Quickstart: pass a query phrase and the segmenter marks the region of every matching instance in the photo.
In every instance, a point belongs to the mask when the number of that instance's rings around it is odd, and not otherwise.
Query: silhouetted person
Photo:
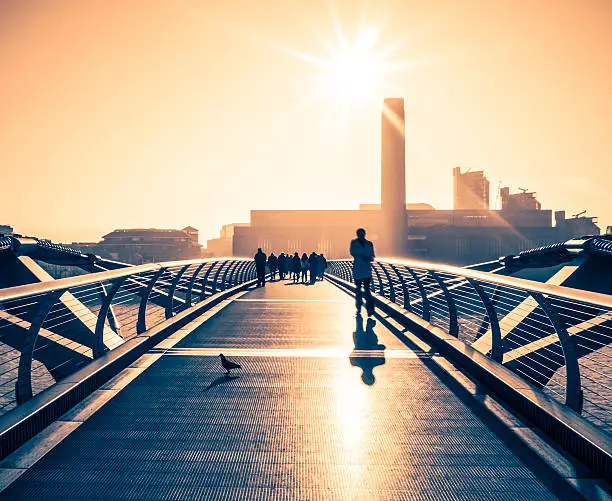
[[[286,271],[286,257],[283,251],[281,253],[278,257],[277,261],[280,280],[284,280]]]
[[[291,255],[288,251],[285,255],[285,263],[284,272],[288,279],[290,279],[290,271]]]
[[[385,364],[384,350],[386,347],[378,342],[378,338],[373,329],[376,323],[374,319],[368,318],[366,325],[366,331],[363,330],[363,319],[359,315],[356,322],[356,329],[353,336],[354,344],[354,348],[349,357],[351,365],[362,368],[361,380],[367,385],[373,385],[375,382],[375,377],[373,373],[373,369],[378,366]],[[376,356],[375,352],[380,352],[380,356]]]
[[[266,267],[267,257],[265,253],[263,253],[262,249],[258,247],[258,250],[254,257],[256,267],[257,279],[257,286],[260,287],[260,286],[265,287],[265,281]]]
[[[310,266],[308,257],[306,253],[303,253],[303,254],[300,261],[300,267],[301,273],[302,283],[306,283],[308,278],[308,271]]]
[[[325,271],[327,267],[327,261],[323,254],[319,255],[319,274],[320,280],[323,280],[323,278]]]
[[[319,259],[317,254],[313,251],[309,257],[310,275],[310,284],[314,284],[316,280],[316,278],[318,274],[318,264]]]
[[[365,298],[366,309],[368,316],[374,315],[374,302],[370,291],[372,267],[371,263],[373,262],[375,257],[373,244],[365,238],[366,232],[364,228],[359,228],[356,232],[357,238],[352,240],[350,246],[350,255],[354,258],[353,269],[354,280],[356,285],[356,302],[357,314],[360,315],[362,304],[362,298]]]
[[[276,274],[276,272],[278,268],[278,262],[277,258],[274,254],[272,251],[268,259],[268,266],[270,273],[270,277],[271,281],[275,280]]]
[[[240,369],[241,367],[242,366],[229,360],[222,354],[218,354],[221,360],[222,367],[226,370],[226,374],[228,374],[229,375],[231,370],[234,369]]]
[[[295,252],[292,258],[291,257],[291,262],[293,277],[293,281],[294,283],[298,283],[299,281],[301,269],[301,261],[298,252]]]

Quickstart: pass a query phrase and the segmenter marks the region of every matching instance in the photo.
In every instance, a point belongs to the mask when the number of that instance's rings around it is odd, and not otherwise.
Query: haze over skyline
[[[61,241],[96,240],[117,227],[200,228],[201,241],[216,235],[223,224],[248,221],[250,209],[348,209],[380,200],[380,110],[383,96],[405,97],[406,105],[407,202],[429,202],[437,208],[452,208],[452,168],[458,166],[484,171],[491,182],[493,207],[497,183],[536,191],[544,208],[598,216],[601,228],[612,223],[612,200],[604,194],[609,183],[612,130],[612,7],[606,0],[430,1],[225,1],[65,1],[0,0],[0,160],[4,189],[0,224],[13,224],[18,232]],[[338,64],[344,41],[348,48],[360,47],[374,56],[366,74]]]

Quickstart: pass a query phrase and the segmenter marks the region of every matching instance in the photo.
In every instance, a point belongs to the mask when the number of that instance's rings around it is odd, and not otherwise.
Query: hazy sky
[[[215,236],[223,223],[248,221],[250,209],[357,208],[359,203],[378,203],[380,196],[380,99],[385,95],[406,98],[408,202],[428,202],[439,208],[452,208],[452,167],[484,169],[491,182],[492,205],[498,183],[535,190],[544,207],[599,216],[600,227],[612,223],[612,197],[609,193],[612,159],[612,2],[608,0],[326,0],[0,0],[0,223],[12,224],[19,232],[61,241],[96,240],[116,227],[199,227],[202,240]],[[384,59],[385,72],[369,76],[384,84],[366,101],[328,83],[342,39],[349,49],[365,36],[371,55]]]

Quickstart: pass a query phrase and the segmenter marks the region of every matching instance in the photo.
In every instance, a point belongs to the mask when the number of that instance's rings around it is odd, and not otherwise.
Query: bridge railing
[[[0,290],[0,415],[34,396],[104,354],[215,294],[256,278],[253,260],[241,259],[206,259],[141,265]]]
[[[511,370],[523,379],[608,432],[612,431],[612,328],[612,296],[467,269],[410,260],[381,259],[373,263],[372,290],[376,293],[467,344]],[[327,273],[353,283],[352,260],[329,261]]]

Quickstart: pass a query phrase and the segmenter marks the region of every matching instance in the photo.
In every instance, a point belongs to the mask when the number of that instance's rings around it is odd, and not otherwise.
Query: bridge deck
[[[352,300],[326,282],[307,287],[276,282],[240,297],[174,346],[12,484],[0,495],[0,499],[161,499],[165,500],[232,499],[490,499],[573,499],[575,494],[564,486],[538,458],[521,445],[430,360],[431,354],[408,347],[380,322],[357,332]],[[222,352],[244,365],[239,377],[223,378],[217,353]]]

